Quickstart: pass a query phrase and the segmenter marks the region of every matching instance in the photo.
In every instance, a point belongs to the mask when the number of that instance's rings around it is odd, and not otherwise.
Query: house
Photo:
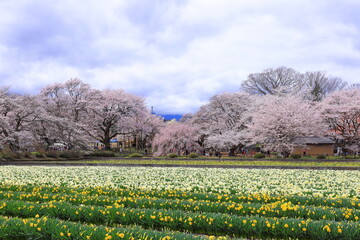
[[[308,155],[332,155],[334,154],[335,142],[332,140],[326,137],[312,136],[309,136],[305,137],[300,137],[296,138],[293,142],[295,145],[299,145],[304,147],[295,147],[293,154]]]

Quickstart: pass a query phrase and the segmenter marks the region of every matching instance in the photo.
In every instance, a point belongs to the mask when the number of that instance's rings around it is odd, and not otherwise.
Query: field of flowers
[[[30,167],[0,166],[0,239],[220,239],[243,238],[272,239],[360,239],[360,198],[359,171],[309,170],[190,168],[75,167],[54,167],[36,166]]]

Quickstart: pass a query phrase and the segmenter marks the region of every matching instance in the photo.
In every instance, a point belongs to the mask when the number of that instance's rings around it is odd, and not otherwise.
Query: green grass
[[[241,160],[237,161],[231,160],[221,160],[223,161],[215,160],[179,160],[145,159],[140,160],[122,159],[117,160],[98,160],[76,161],[69,161],[69,163],[83,163],[106,164],[150,164],[157,165],[161,164],[170,165],[209,165],[214,166],[219,165],[234,166],[293,166],[316,167],[360,167],[360,162],[344,162],[332,160],[328,161],[275,161],[265,161],[257,160],[253,161]],[[62,161],[60,162],[64,163],[67,161]]]

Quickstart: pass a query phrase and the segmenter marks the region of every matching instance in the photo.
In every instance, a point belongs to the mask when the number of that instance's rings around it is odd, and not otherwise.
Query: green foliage
[[[60,151],[59,157],[61,158],[74,159],[81,158],[82,156],[80,152],[76,151],[62,151],[61,153]]]
[[[316,156],[316,159],[324,159],[328,158],[324,155],[320,154]]]
[[[294,159],[301,159],[301,155],[299,154],[291,154],[290,157]]]
[[[15,152],[5,151],[0,153],[2,154],[0,155],[3,159],[7,160],[11,160],[20,159],[21,157],[21,153]]]
[[[171,153],[167,156],[170,158],[176,158],[179,156],[175,153]]]
[[[132,153],[134,154],[130,154],[129,157],[130,158],[141,158],[144,156],[142,154],[136,153]]]
[[[204,237],[185,233],[164,231],[162,232],[154,230],[145,230],[137,226],[128,228],[124,227],[93,226],[70,221],[63,221],[56,218],[50,218],[46,217],[22,219],[23,218],[9,218],[0,216],[0,222],[1,226],[0,233],[0,239],[51,239],[55,240],[60,239],[77,239],[81,240],[92,239],[171,239],[184,239],[208,239]]]
[[[349,155],[345,156],[345,159],[359,159],[360,157],[359,155]]]
[[[143,154],[144,154],[144,149],[139,149],[131,147],[132,148],[123,148],[121,152],[118,149],[116,155],[116,156],[123,157],[130,157],[128,156],[134,153]],[[148,148],[148,154],[152,153],[151,152],[150,148],[149,150]]]
[[[265,155],[263,153],[257,152],[259,153],[254,154],[254,158],[265,158]]]
[[[155,239],[206,239],[205,235],[230,235],[234,237],[243,237],[254,239],[359,239],[360,233],[357,221],[360,215],[360,204],[358,200],[346,198],[336,199],[330,199],[312,196],[290,196],[246,193],[240,198],[235,194],[198,193],[194,192],[166,190],[156,190],[93,188],[49,187],[5,185],[0,187],[3,192],[0,196],[1,201],[0,208],[0,239],[86,239],[90,236],[95,239]],[[116,203],[122,205],[121,209],[113,207],[108,203]],[[146,230],[151,228],[163,231]],[[126,227],[130,225],[139,227]],[[35,192],[40,194],[31,194]]]
[[[258,161],[250,160],[244,160],[236,161],[225,159],[223,161],[211,160],[195,159],[191,159],[184,157],[179,157],[178,160],[163,159],[159,158],[145,159],[98,159],[83,161],[85,160],[77,161],[71,161],[71,163],[77,162],[80,163],[113,164],[150,164],[154,165],[159,164],[169,165],[173,164],[180,165],[193,165],[224,166],[222,165],[231,166],[239,166],[243,165],[264,166],[265,168],[268,166],[292,166],[315,167],[322,167],[326,168],[330,167],[347,167],[356,168],[360,167],[360,162],[356,161],[297,161],[280,161],[276,160],[270,161],[264,161],[260,158]],[[308,157],[307,160],[311,160]],[[62,161],[65,163],[68,161]]]
[[[198,158],[198,154],[193,152],[189,154],[188,157],[191,158]]]
[[[44,158],[44,154],[40,152],[31,152],[32,155],[37,158]]]
[[[114,157],[116,156],[115,152],[109,151],[96,151],[89,153],[84,156],[86,157]]]
[[[26,158],[32,158],[33,154],[32,156],[31,152],[23,152],[23,157]]]
[[[50,152],[46,152],[45,155],[46,157],[51,158],[58,158],[59,157],[59,153],[56,151],[48,151]]]

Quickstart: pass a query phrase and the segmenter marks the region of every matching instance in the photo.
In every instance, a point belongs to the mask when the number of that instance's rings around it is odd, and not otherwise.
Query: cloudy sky
[[[212,96],[219,93],[239,90],[240,84],[249,74],[280,66],[291,67],[301,72],[321,70],[352,83],[360,83],[360,0],[354,0],[197,0],[88,0],[84,1],[74,0],[0,0],[0,74],[1,86],[11,86],[12,90],[21,93],[38,93],[41,88],[55,82],[61,82],[77,77],[97,89],[123,89],[128,92],[145,97],[149,107],[153,106],[157,113],[181,113],[194,112]]]

